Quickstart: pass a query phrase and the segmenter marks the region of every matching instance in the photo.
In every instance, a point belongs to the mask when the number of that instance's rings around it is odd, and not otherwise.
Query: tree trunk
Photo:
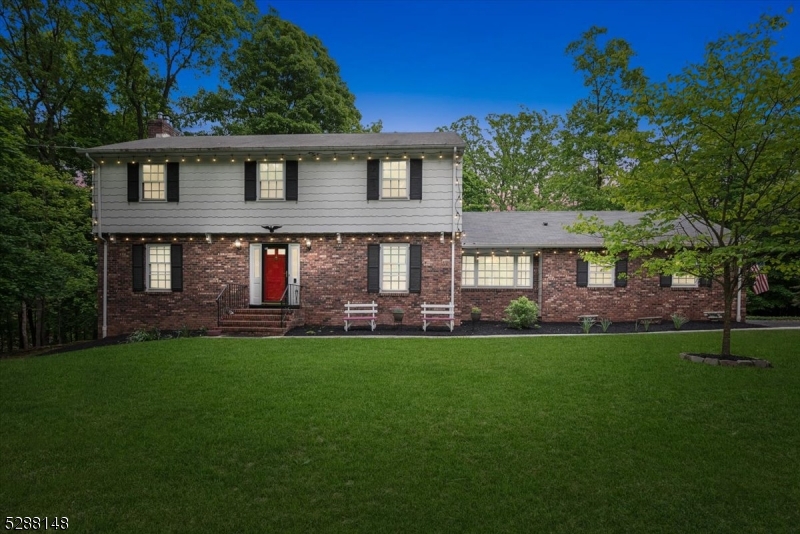
[[[738,284],[734,284],[733,275],[735,268],[730,263],[726,263],[724,267],[723,278],[724,307],[723,322],[723,330],[721,352],[721,356],[730,356],[731,352],[731,317],[734,293]]]
[[[27,307],[24,299],[21,304],[21,309],[18,315],[19,317],[20,341],[20,349],[25,351],[28,347],[27,322]]]

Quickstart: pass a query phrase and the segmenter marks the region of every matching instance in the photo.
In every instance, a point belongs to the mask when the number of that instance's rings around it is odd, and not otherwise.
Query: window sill
[[[532,290],[534,286],[462,286],[462,289],[467,290]]]
[[[146,288],[145,293],[154,294],[162,294],[173,293],[172,289],[147,289]]]
[[[138,201],[140,202],[149,203],[166,203],[168,199],[146,199],[142,198]]]
[[[255,201],[257,202],[283,202],[287,201],[283,198],[260,198]]]
[[[699,289],[699,286],[670,286],[670,289],[679,290],[688,290]]]
[[[408,295],[411,293],[408,291],[381,291],[378,296],[403,296]]]

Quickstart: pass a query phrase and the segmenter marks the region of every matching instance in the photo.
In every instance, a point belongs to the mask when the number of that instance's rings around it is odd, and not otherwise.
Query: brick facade
[[[300,281],[302,288],[302,311],[299,315],[309,324],[340,325],[345,302],[378,302],[378,324],[394,324],[391,309],[397,307],[405,309],[404,324],[421,324],[420,309],[422,302],[442,304],[450,301],[450,268],[451,246],[449,237],[441,244],[439,233],[431,234],[344,236],[340,245],[335,235],[274,237],[272,243],[301,243],[300,262]],[[184,324],[191,329],[211,328],[217,325],[216,299],[226,283],[249,284],[249,244],[257,242],[241,239],[239,248],[233,245],[238,236],[212,236],[212,243],[207,243],[204,236],[183,236],[169,240],[121,235],[108,242],[108,336],[124,334],[140,328],[180,329]],[[367,292],[367,244],[390,243],[422,244],[422,284],[420,294],[386,295]],[[132,244],[181,244],[183,248],[183,291],[133,292]],[[460,305],[460,247],[457,243],[455,292],[457,310]],[[100,310],[102,306],[103,243],[99,243],[98,255],[100,259],[98,270]],[[305,238],[311,239],[311,249],[306,248]],[[99,319],[102,328],[102,312]]]
[[[534,261],[534,287],[530,289],[483,289],[463,288],[462,293],[462,320],[468,319],[472,305],[482,308],[482,320],[502,320],[503,311],[510,301],[523,295],[536,302],[538,298],[538,259],[542,260],[542,303],[541,318],[543,322],[577,322],[577,315],[592,314],[607,317],[616,322],[633,321],[640,317],[659,316],[666,320],[674,313],[679,313],[694,321],[706,320],[703,311],[723,310],[724,304],[721,285],[715,283],[709,288],[660,288],[658,276],[645,276],[632,274],[640,265],[640,261],[631,261],[628,269],[629,275],[627,287],[577,287],[576,282],[576,261],[578,257],[574,251],[546,249]],[[744,320],[746,310],[744,296],[742,302],[742,316]],[[735,319],[735,304],[732,314]]]

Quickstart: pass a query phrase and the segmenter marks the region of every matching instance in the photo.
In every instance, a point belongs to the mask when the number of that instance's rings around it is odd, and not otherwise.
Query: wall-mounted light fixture
[[[242,244],[240,240],[240,239],[237,238],[234,243],[234,245],[237,249],[240,248],[241,248]]]
[[[341,244],[342,242],[342,238],[340,233],[337,233],[336,236],[337,240],[337,244]]]
[[[445,240],[444,236],[444,232],[441,232],[440,235],[440,243],[444,244]]]
[[[211,244],[212,242],[211,234],[207,233],[206,235],[205,233],[205,239],[207,243]]]
[[[305,241],[305,243],[307,250],[310,250],[312,245],[312,241],[311,240],[307,238]]]

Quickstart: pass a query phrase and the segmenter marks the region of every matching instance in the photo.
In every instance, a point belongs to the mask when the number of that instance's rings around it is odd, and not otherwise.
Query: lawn
[[[458,339],[185,339],[135,344],[0,362],[0,513],[5,516],[67,516],[71,532],[704,532],[796,532],[800,523],[800,331],[734,331],[733,352],[772,360],[774,369],[711,367],[678,359],[680,350],[716,351],[719,333],[649,334],[618,336]]]

